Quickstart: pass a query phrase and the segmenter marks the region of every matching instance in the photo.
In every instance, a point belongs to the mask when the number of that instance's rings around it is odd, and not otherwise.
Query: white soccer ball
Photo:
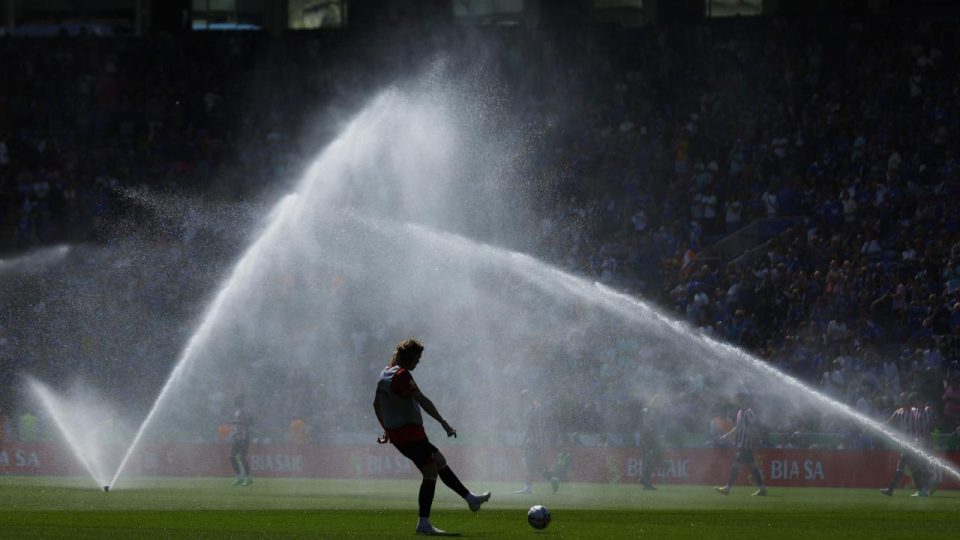
[[[551,513],[547,508],[541,505],[536,505],[531,507],[527,516],[529,524],[536,529],[544,529],[551,523]]]

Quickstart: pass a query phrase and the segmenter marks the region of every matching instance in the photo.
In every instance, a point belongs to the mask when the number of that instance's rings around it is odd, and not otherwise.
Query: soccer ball
[[[540,505],[531,506],[527,516],[528,521],[531,526],[536,529],[544,529],[551,523],[551,512],[545,507]]]

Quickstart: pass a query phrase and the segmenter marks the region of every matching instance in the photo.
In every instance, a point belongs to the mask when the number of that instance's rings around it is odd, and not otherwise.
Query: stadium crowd
[[[35,39],[0,37],[0,58],[8,69],[0,87],[0,245],[10,252],[66,241],[97,240],[106,217],[123,212],[128,188],[238,200],[255,197],[278,179],[284,179],[312,148],[299,143],[329,106],[358,104],[381,83],[413,67],[412,51],[451,46],[482,34],[505,52],[496,75],[510,82],[517,119],[543,128],[544,149],[527,164],[531,182],[546,186],[532,229],[537,254],[610,285],[644,295],[706,333],[739,346],[877,419],[886,419],[907,391],[918,392],[938,413],[941,433],[960,429],[960,211],[955,203],[960,187],[958,28],[952,21],[816,19],[788,21],[743,19],[637,30],[590,27],[556,34],[515,29],[476,30],[464,38],[454,31],[388,51],[358,33],[309,34],[280,37],[240,34],[106,38],[84,36]],[[734,256],[716,247],[758,229],[764,232]],[[191,242],[160,228],[157,242]],[[0,340],[13,340],[18,330],[7,322],[0,328]],[[825,417],[819,431],[841,430]],[[163,298],[187,292],[146,290]]]
[[[960,222],[954,199],[958,190],[957,97],[960,87],[953,50],[959,35],[954,26],[925,22],[818,20],[753,26],[747,21],[646,34],[622,63],[597,77],[573,77],[605,83],[593,95],[605,95],[580,121],[564,127],[576,135],[551,158],[573,171],[570,190],[559,197],[543,226],[545,242],[555,247],[557,257],[599,279],[657,297],[690,324],[715,337],[739,345],[869,415],[884,420],[901,402],[901,392],[915,391],[940,414],[941,428],[949,434],[958,428],[958,364]],[[787,229],[730,261],[711,255],[710,244],[754,221]]]

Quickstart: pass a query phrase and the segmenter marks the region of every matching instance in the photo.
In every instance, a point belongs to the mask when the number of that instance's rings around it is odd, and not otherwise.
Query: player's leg
[[[463,498],[467,498],[470,492],[462,483],[456,475],[447,464],[445,458],[441,452],[437,451],[433,453],[434,462],[436,463],[438,475],[443,483],[449,488]]]
[[[438,475],[437,466],[434,462],[430,461],[417,465],[423,476],[420,488],[418,494],[418,504],[419,508],[418,523],[416,530],[417,533],[428,534],[442,534],[444,531],[434,528],[430,522],[430,515],[432,508],[432,504],[435,494],[437,475]]]
[[[229,456],[229,462],[236,475],[236,478],[232,485],[240,485],[243,481],[240,462],[238,461],[239,451],[239,441],[234,441],[231,445]]]
[[[538,452],[541,462],[539,469],[543,479],[550,483],[553,493],[557,493],[559,486],[559,479],[555,472],[556,464],[550,465],[551,461],[549,458],[544,458],[543,451]]]
[[[927,465],[919,459],[915,457],[911,459],[910,466],[911,473],[917,491],[911,496],[920,497],[924,497],[928,496],[928,486]]]
[[[656,490],[652,483],[652,475],[655,469],[659,466],[661,459],[661,450],[656,444],[643,449],[643,455],[641,475],[641,483],[644,490]]]
[[[938,472],[933,464],[928,464],[926,471],[926,486],[928,495],[933,495],[935,491],[937,491],[940,481],[938,477]]]
[[[739,453],[731,466],[730,475],[729,473],[728,479],[725,485],[728,489],[732,489],[732,487],[735,483],[739,475],[739,473],[742,463]]]
[[[731,467],[731,471],[727,482],[724,486],[720,487],[715,487],[716,491],[724,495],[728,495],[732,489],[733,484],[736,480],[739,473],[740,464],[739,460],[734,460],[734,461]]]
[[[242,485],[247,486],[253,483],[250,475],[250,469],[247,457],[249,449],[249,440],[244,440],[239,453],[238,462],[243,475]]]
[[[570,455],[566,452],[558,452],[552,471],[553,474],[550,481],[554,492],[557,493],[561,481],[565,481],[567,475],[570,467]]]
[[[758,486],[758,490],[751,495],[756,496],[765,496],[767,493],[764,483],[762,474],[756,464],[752,451],[746,451],[749,455],[745,455],[743,459],[748,460],[751,472]]]
[[[898,467],[888,487],[883,489],[881,489],[881,493],[888,496],[892,495],[895,489],[899,483],[904,473],[904,471]]]
[[[516,494],[530,494],[533,490],[533,480],[540,466],[539,461],[540,461],[539,450],[531,447],[526,447],[524,450],[523,462],[526,475],[524,481],[524,487],[514,492]]]
[[[740,467],[743,460],[743,450],[738,450],[731,468],[730,474],[727,482],[724,486],[715,488],[718,492],[725,495],[729,494],[739,474]]]
[[[554,469],[554,474],[560,481],[565,481],[570,469],[571,457],[568,452],[560,452],[557,457]]]
[[[551,460],[547,454],[545,454],[543,450],[538,451],[539,461],[539,465],[537,468],[539,471],[540,475],[544,480],[549,481],[554,476],[553,471],[553,467],[551,463]]]
[[[478,495],[474,494],[467,489],[453,471],[447,464],[445,458],[441,452],[434,447],[432,455],[433,461],[436,465],[437,469],[437,474],[442,482],[466,501],[470,509],[475,512],[480,510],[481,505],[489,500],[491,494],[488,492]]]
[[[904,473],[905,461],[905,457],[903,453],[898,460],[895,473],[888,487],[880,490],[883,495],[892,496],[895,489],[901,480]]]
[[[442,530],[435,528],[430,522],[430,514],[435,493],[437,474],[437,466],[431,455],[431,446],[426,440],[395,445],[398,451],[413,462],[421,472],[422,476],[421,485],[418,494],[418,505],[419,509],[416,533],[432,535],[443,534]]]

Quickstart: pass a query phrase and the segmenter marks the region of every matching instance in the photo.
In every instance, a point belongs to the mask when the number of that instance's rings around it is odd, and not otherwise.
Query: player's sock
[[[424,478],[421,484],[418,497],[419,509],[419,515],[422,523],[424,519],[429,526],[429,518],[435,493],[436,479],[432,479]]]
[[[913,480],[918,492],[926,493],[927,481],[925,471],[921,470],[913,474]]]
[[[241,480],[244,484],[249,481],[249,467],[247,462],[245,456],[241,455],[237,455],[237,462],[238,466],[237,469],[238,475]]]
[[[740,467],[740,463],[736,463],[732,465],[730,475],[726,484],[727,487],[732,486],[736,482]]]
[[[460,496],[465,499],[470,493],[451,469],[450,467],[445,467],[437,472],[444,484]]]
[[[762,474],[758,468],[754,465],[751,469],[751,472],[758,485],[761,490],[765,489],[764,485],[763,480]]]
[[[904,472],[898,469],[895,473],[894,477],[889,486],[888,490],[891,492],[896,488],[900,481],[904,473]]]

